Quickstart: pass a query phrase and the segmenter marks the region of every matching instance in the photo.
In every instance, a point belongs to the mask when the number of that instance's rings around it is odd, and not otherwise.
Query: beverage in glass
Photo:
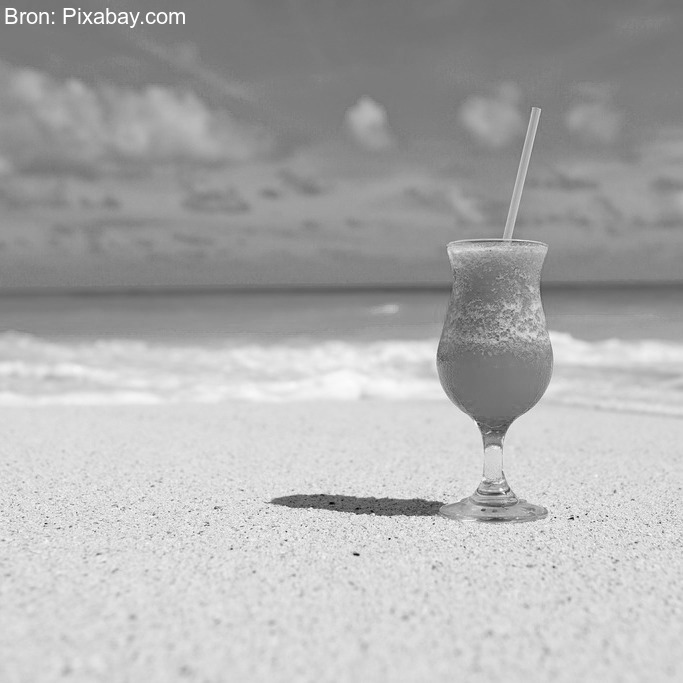
[[[553,356],[540,294],[541,272],[548,246],[540,242],[524,240],[492,239],[455,241],[448,245],[448,253],[454,277],[451,297],[437,353],[437,366],[441,385],[453,403],[476,421],[484,441],[484,471],[481,483],[472,496],[441,508],[440,513],[447,517],[471,521],[529,521],[545,517],[548,510],[517,498],[508,485],[502,468],[503,443],[507,430],[514,420],[534,406],[545,392],[552,374]]]

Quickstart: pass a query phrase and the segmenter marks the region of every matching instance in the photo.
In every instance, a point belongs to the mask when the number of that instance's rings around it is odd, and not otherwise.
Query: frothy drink
[[[454,275],[454,281],[450,303],[437,353],[437,366],[442,387],[452,401],[481,425],[494,429],[505,427],[536,404],[546,390],[552,374],[553,356],[540,295],[540,276],[547,248],[543,243],[520,240],[473,240],[450,243],[448,253]]]

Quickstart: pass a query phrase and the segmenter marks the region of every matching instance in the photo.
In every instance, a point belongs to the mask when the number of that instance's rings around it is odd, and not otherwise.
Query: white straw
[[[525,140],[513,192],[510,206],[503,235],[503,240],[511,240],[521,199],[524,184],[532,152],[535,137],[541,112],[541,108],[533,107],[531,113]]]

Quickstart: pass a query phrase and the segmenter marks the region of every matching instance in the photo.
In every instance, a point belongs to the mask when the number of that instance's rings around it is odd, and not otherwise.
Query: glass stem
[[[505,506],[514,505],[518,500],[507,482],[503,469],[503,444],[506,432],[508,427],[492,429],[483,425],[479,425],[483,440],[484,450],[484,461],[483,474],[481,482],[472,498],[478,504],[493,506]]]

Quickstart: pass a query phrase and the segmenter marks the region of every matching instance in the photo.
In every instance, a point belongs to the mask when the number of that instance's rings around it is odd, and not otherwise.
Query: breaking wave
[[[9,332],[0,334],[0,405],[77,404],[149,404],[185,402],[210,403],[234,400],[263,401],[338,400],[382,399],[389,400],[444,400],[435,369],[436,339],[423,340],[353,341],[300,341],[260,344],[231,341],[209,346],[173,345],[143,341],[113,340],[66,342],[48,341],[35,336]],[[627,341],[615,339],[597,342],[581,341],[567,333],[550,333],[556,362],[553,378],[544,400],[568,404],[683,416],[683,345],[652,340]]]

